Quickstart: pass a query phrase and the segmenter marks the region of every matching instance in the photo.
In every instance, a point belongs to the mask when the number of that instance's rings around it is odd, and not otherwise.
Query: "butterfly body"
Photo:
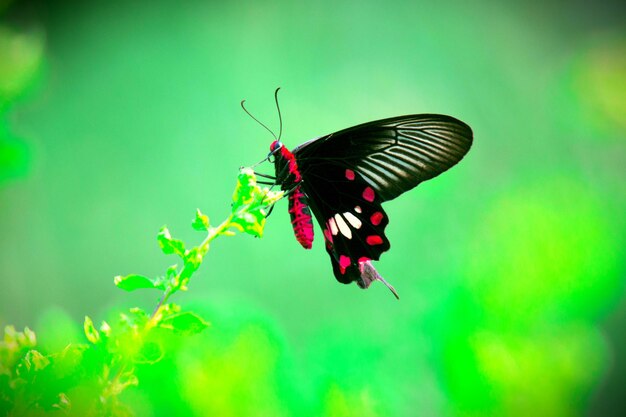
[[[270,151],[275,152],[275,162],[276,182],[280,184],[282,190],[288,192],[289,210],[292,225],[297,241],[306,249],[311,249],[314,237],[313,224],[307,196],[303,193],[301,185],[302,178],[298,168],[297,162],[293,154],[278,141],[274,141],[270,147]]]
[[[466,124],[450,116],[425,114],[396,117],[370,122],[315,139],[298,146],[291,153],[278,139],[270,145],[270,155],[274,157],[276,181],[289,195],[289,210],[296,239],[304,248],[311,249],[313,238],[312,213],[320,225],[336,279],[345,284],[355,282],[362,288],[367,288],[373,280],[383,281],[397,297],[397,293],[376,271],[370,261],[379,260],[382,253],[390,249],[390,244],[384,232],[389,220],[381,204],[394,198],[424,181],[439,175],[460,161],[471,147],[472,131]]]

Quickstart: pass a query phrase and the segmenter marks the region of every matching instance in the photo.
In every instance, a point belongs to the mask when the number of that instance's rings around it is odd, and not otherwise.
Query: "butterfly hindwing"
[[[342,283],[359,282],[361,275],[358,263],[381,258],[381,254],[389,249],[390,243],[385,235],[384,230],[388,223],[388,218],[380,203],[380,199],[372,187],[364,181],[358,173],[350,169],[345,169],[335,164],[322,164],[326,175],[320,176],[312,175],[303,180],[303,187],[307,194],[310,206],[323,231],[326,248],[331,260],[335,277]]]

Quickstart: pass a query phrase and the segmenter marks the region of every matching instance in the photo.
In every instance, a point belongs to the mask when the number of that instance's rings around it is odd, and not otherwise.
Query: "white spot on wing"
[[[340,214],[336,214],[334,217],[336,224],[339,229],[339,230],[346,238],[351,239],[352,237],[351,229],[350,228],[344,220],[342,216]]]
[[[337,235],[339,231],[335,222],[334,218],[330,218],[327,223],[328,223],[328,225],[332,234],[333,235]]]
[[[355,210],[355,212],[360,214],[361,212],[362,214],[362,210],[360,206],[356,206],[354,210]]]
[[[350,224],[351,225],[356,229],[358,229],[362,226],[362,222],[355,216],[350,212],[346,212],[342,214]]]

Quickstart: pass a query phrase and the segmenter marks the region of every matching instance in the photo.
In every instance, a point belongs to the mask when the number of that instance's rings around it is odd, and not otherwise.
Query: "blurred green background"
[[[250,111],[272,127],[277,126],[272,93],[280,85],[285,143],[289,148],[314,137],[369,120],[403,114],[434,112],[454,115],[473,127],[476,142],[465,160],[449,172],[385,205],[391,221],[387,231],[393,247],[376,266],[401,294],[398,303],[381,284],[366,291],[336,283],[319,237],[312,251],[304,251],[294,239],[284,201],[274,210],[261,240],[244,236],[217,240],[189,290],[173,300],[201,312],[213,324],[204,334],[182,340],[175,356],[140,373],[140,384],[123,395],[138,415],[258,416],[619,416],[626,412],[626,297],[626,94],[626,8],[621,2],[510,2],[320,1],[314,2],[268,1],[88,1],[27,2],[0,0],[0,324],[31,325],[42,345],[61,349],[66,342],[79,339],[85,313],[97,320],[133,304],[148,309],[155,304],[154,294],[125,294],[113,287],[112,276],[134,272],[156,276],[169,264],[156,245],[154,235],[165,222],[176,236],[195,243],[202,238],[188,226],[198,206],[216,222],[227,215],[238,168],[265,157],[272,137],[242,113],[238,102],[246,97]]]

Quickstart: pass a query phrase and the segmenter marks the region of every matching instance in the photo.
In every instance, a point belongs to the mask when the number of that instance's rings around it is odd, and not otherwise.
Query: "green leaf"
[[[167,279],[170,279],[176,276],[178,272],[178,266],[179,265],[175,264],[167,268],[166,275]]]
[[[0,341],[0,347],[13,351],[16,351],[23,348],[32,348],[36,346],[36,336],[34,332],[29,328],[25,327],[23,332],[18,332],[13,325],[7,325],[4,329],[4,334],[3,341]]]
[[[270,191],[266,186],[263,190],[257,185],[256,178],[253,170],[249,168],[243,168],[238,176],[237,185],[233,197],[233,212],[243,205],[254,203],[258,206],[268,207],[280,200],[285,193],[281,191]]]
[[[37,350],[31,349],[26,353],[25,358],[25,362],[30,370],[38,371],[44,369],[50,364],[50,360],[39,352]]]
[[[194,271],[198,269],[202,262],[204,254],[202,250],[198,247],[195,247],[189,250],[184,259],[185,263],[185,267],[191,267]]]
[[[176,332],[187,335],[191,335],[199,333],[207,327],[210,324],[194,313],[190,312],[181,312],[183,313],[174,314],[164,318],[159,324],[160,327],[173,330]]]
[[[162,348],[159,343],[153,342],[147,342],[142,345],[142,347],[134,359],[136,363],[149,364],[153,364],[158,362],[164,357],[164,353]]]
[[[34,332],[29,328],[25,327],[23,334],[24,334],[25,340],[25,345],[30,347],[34,347],[36,344],[36,336]]]
[[[155,282],[149,278],[141,275],[135,274],[131,274],[124,276],[117,276],[114,278],[114,282],[117,287],[126,291],[133,291],[137,289],[148,288],[158,288]]]
[[[178,265],[175,264],[169,267],[166,271],[166,276],[161,276],[156,278],[153,283],[155,288],[160,290],[164,290],[171,285],[176,283],[174,280],[178,274]]]
[[[192,226],[195,230],[202,231],[208,231],[209,227],[210,227],[209,220],[208,216],[204,214],[198,209],[197,209],[195,218],[193,222],[192,221]]]
[[[60,410],[66,414],[70,411],[71,407],[71,403],[68,397],[65,393],[59,393],[58,396],[58,400],[51,407]]]
[[[230,226],[238,230],[261,238],[265,224],[266,210],[283,196],[283,192],[275,192],[268,189],[261,189],[256,183],[256,177],[253,171],[248,168],[242,169],[238,177],[238,182],[233,196],[232,215]]]
[[[36,346],[36,334],[26,326],[23,332],[18,332],[13,325],[7,325],[4,329],[4,336],[3,341],[0,341],[0,347],[4,350],[17,351],[23,348],[32,348]]]
[[[176,254],[183,257],[185,253],[185,246],[183,241],[176,239],[172,238],[171,234],[166,226],[163,226],[160,230],[157,236],[158,243],[164,254]]]
[[[89,316],[85,316],[84,325],[84,331],[87,338],[92,344],[97,344],[100,340],[100,336],[98,331],[95,327],[92,320]]]
[[[111,328],[109,324],[105,321],[102,321],[101,325],[99,329],[100,333],[104,334],[105,336],[109,337],[111,333]]]
[[[49,366],[51,362],[48,358],[44,356],[37,350],[31,349],[20,359],[15,369],[16,375],[20,376],[25,381],[32,381],[35,377],[35,373]]]
[[[184,265],[181,271],[171,281],[171,290],[174,292],[181,290],[186,291],[188,282],[193,274],[200,266],[204,256],[208,250],[208,245],[203,245],[201,246],[195,247],[187,251],[184,257]]]
[[[241,211],[236,214],[231,221],[231,225],[240,231],[260,238],[262,235],[266,219],[264,213],[260,210],[255,210],[253,211]]]
[[[237,184],[233,196],[233,207],[232,205],[233,212],[243,205],[248,204],[254,199],[253,195],[255,194],[257,186],[256,181],[256,177],[253,170],[247,168],[241,170],[237,180]]]
[[[16,336],[17,332],[14,326],[12,325],[6,325],[4,329],[4,343],[8,346],[17,345],[17,338]]]

